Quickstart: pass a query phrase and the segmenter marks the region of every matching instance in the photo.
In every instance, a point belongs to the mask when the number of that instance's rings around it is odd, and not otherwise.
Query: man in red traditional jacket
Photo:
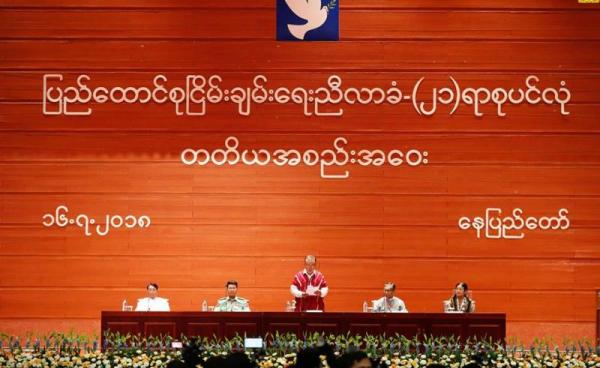
[[[328,285],[322,273],[316,270],[316,257],[312,255],[308,255],[305,259],[305,266],[304,270],[298,272],[293,279],[290,289],[296,301],[295,311],[319,310],[324,312],[324,299],[328,292]]]

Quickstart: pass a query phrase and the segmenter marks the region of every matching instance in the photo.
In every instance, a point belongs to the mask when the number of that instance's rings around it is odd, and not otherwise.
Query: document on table
[[[319,287],[316,287],[312,285],[308,285],[307,289],[306,290],[307,295],[311,295],[311,296],[316,294],[316,290],[317,292],[319,289]]]

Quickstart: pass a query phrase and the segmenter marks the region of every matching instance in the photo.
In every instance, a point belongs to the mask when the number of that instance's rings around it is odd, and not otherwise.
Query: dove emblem
[[[285,16],[280,18],[278,15],[278,32],[283,30],[289,39],[294,40],[337,39],[338,30],[337,7],[338,0],[330,0],[326,2],[321,0],[279,0],[278,3],[282,7],[281,11],[285,12]],[[307,37],[307,32],[318,30],[318,32],[311,32],[309,37]]]
[[[327,19],[328,14],[328,10],[327,6],[321,6],[321,0],[286,0],[286,3],[291,10],[299,17],[307,21],[305,24],[298,25],[289,23],[288,28],[291,34],[298,39],[303,40],[307,32],[313,30],[322,26]]]

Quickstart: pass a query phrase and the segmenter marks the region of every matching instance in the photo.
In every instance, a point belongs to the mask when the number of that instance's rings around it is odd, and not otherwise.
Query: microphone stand
[[[318,286],[317,290],[319,291],[319,294],[317,294],[316,304],[316,308],[314,309],[322,311],[319,306],[319,299],[321,295],[321,290],[322,280],[321,282]]]

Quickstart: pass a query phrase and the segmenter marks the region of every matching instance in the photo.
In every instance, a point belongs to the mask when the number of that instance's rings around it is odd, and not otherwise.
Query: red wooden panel
[[[380,226],[367,227],[359,226],[292,226],[256,225],[235,227],[215,225],[198,226],[158,225],[139,233],[111,233],[111,241],[94,237],[83,239],[78,232],[52,232],[33,225],[25,226],[0,227],[0,254],[19,256],[144,256],[151,248],[153,256],[204,256],[227,257],[233,254],[240,257],[251,256],[261,257],[270,256],[301,257],[315,251],[320,258],[353,257],[399,257],[409,259],[419,257],[519,259],[524,258],[549,259],[574,259],[593,260],[600,256],[600,250],[597,246],[600,237],[596,228],[577,228],[558,233],[551,232],[528,235],[523,242],[526,246],[515,246],[514,240],[504,239],[479,239],[465,234],[457,228],[428,228],[426,232],[419,226],[407,226],[399,228]],[[578,278],[578,284],[585,283],[589,279]],[[590,286],[595,281],[591,277]],[[594,267],[591,263],[585,267]]]
[[[224,8],[144,10],[117,11],[113,9],[88,11],[60,9],[56,10],[40,9],[0,13],[0,34],[9,39],[38,38],[63,39],[230,39],[273,39],[275,32],[275,21],[274,10],[268,8],[258,9],[249,7],[233,10]],[[429,11],[414,11],[382,9],[357,10],[347,9],[340,12],[340,35],[343,40],[370,39],[590,39],[600,39],[600,32],[596,26],[600,18],[600,13],[591,11],[575,14],[563,11],[545,12],[486,11],[480,12],[449,10]],[[547,24],[553,32],[549,32],[538,24]]]
[[[335,137],[349,135],[353,132],[372,133],[382,130],[391,133],[419,132],[423,134],[438,133],[452,134],[463,133],[492,133],[499,134],[536,133],[596,133],[600,130],[593,120],[600,110],[600,104],[574,104],[568,106],[569,116],[561,116],[554,106],[517,106],[510,109],[512,118],[497,117],[491,107],[487,105],[487,114],[483,118],[475,117],[470,109],[462,109],[449,117],[449,108],[427,118],[420,116],[408,105],[388,107],[382,105],[369,111],[372,107],[355,105],[347,109],[342,119],[327,117],[304,117],[300,107],[277,106],[254,109],[249,117],[240,118],[234,107],[218,105],[221,112],[213,110],[210,121],[188,116],[176,117],[173,108],[162,106],[122,106],[106,105],[99,107],[91,118],[92,123],[81,117],[61,116],[50,117],[40,124],[41,106],[34,104],[11,104],[0,103],[0,129],[9,132],[51,131],[55,135],[66,130],[95,132],[118,131],[123,133],[140,132],[155,132],[161,140],[166,134],[187,133],[187,139],[183,138],[182,143],[191,140],[190,133],[207,132],[224,135],[222,142],[229,136],[244,136],[242,132],[255,133],[259,131],[268,137],[270,133],[288,134],[325,132],[332,135],[327,143],[331,146]],[[120,120],[114,117],[136,115],[144,124]],[[113,151],[108,149],[103,155],[110,156]],[[164,152],[162,148],[157,147],[158,152]]]
[[[175,40],[167,43],[160,41],[48,41],[34,40],[29,41],[0,41],[0,54],[6,55],[0,62],[0,70],[83,70],[90,71],[103,70],[138,71],[157,70],[168,71],[185,69],[206,70],[298,70],[375,70],[379,71],[406,70],[436,71],[445,70],[518,71],[532,72],[537,71],[600,71],[600,59],[591,50],[600,49],[600,41],[562,42],[440,41],[432,48],[427,42],[397,41],[379,42],[365,41],[329,43],[320,47],[307,43],[264,41],[230,41],[224,49],[220,41],[185,41]],[[327,63],[323,63],[321,56],[326,49],[328,57]],[[379,55],[375,59],[370,55]]]
[[[585,339],[594,334],[594,323],[569,323],[553,322],[547,323],[533,322],[515,322],[507,324],[507,335],[511,340],[526,343],[532,343],[539,336],[568,336],[573,339]]]
[[[140,216],[151,212],[153,224],[220,225],[333,225],[375,226],[379,225],[394,226],[419,225],[424,226],[457,226],[461,217],[485,216],[485,209],[498,207],[507,215],[516,207],[524,209],[524,216],[557,216],[560,208],[570,209],[568,216],[571,228],[598,226],[600,217],[597,197],[539,197],[501,196],[478,196],[466,201],[460,196],[423,194],[418,196],[402,195],[354,195],[351,204],[346,195],[326,194],[313,195],[279,194],[217,194],[203,195],[143,194],[132,196],[123,194],[106,196],[98,194],[89,195],[69,194],[6,194],[3,199],[5,206],[0,211],[0,218],[5,225],[41,224],[43,214],[53,213],[57,205],[65,203],[69,206],[69,215],[85,214],[94,219],[105,219],[107,214],[131,215]],[[48,231],[77,232],[83,234],[82,228],[66,227]],[[116,228],[112,233],[121,231],[138,232],[145,229],[132,229]],[[464,236],[477,236],[472,229]],[[93,225],[89,231],[97,231]]]
[[[374,335],[379,335],[383,334],[385,329],[380,324],[360,322],[355,323],[351,322],[349,324],[349,332],[352,334],[356,334],[367,335],[365,334]]]
[[[106,87],[145,87],[154,88],[153,80],[158,75],[163,75],[167,78],[166,87],[185,86],[186,75],[200,75],[206,78],[217,75],[223,79],[218,85],[223,89],[251,86],[256,75],[263,75],[267,78],[266,87],[285,87],[291,89],[300,86],[307,89],[325,87],[330,76],[337,75],[342,79],[341,89],[389,87],[394,80],[399,88],[406,94],[411,93],[417,81],[424,78],[416,96],[419,100],[430,101],[433,89],[451,85],[451,75],[461,87],[486,88],[492,90],[499,87],[507,89],[514,88],[526,88],[526,78],[530,75],[535,75],[540,79],[536,85],[542,88],[561,88],[560,82],[565,81],[565,87],[571,91],[570,104],[591,103],[600,103],[600,90],[595,87],[600,81],[600,73],[571,73],[560,70],[548,72],[482,72],[469,70],[461,71],[448,70],[436,71],[353,71],[349,72],[338,70],[297,71],[292,74],[286,72],[261,70],[240,72],[230,71],[191,70],[186,72],[176,71],[152,71],[142,72],[114,71],[81,71],[77,72],[59,71],[63,78],[63,82],[50,77],[48,87],[64,87],[77,86],[76,79],[83,74],[91,78],[85,83],[89,88]],[[43,97],[42,82],[45,74],[53,74],[45,71],[1,71],[0,76],[0,101],[32,101],[41,102]],[[235,116],[236,105],[222,103],[229,108],[222,109],[212,104],[204,117],[194,117],[192,121],[209,120],[221,111],[229,112]],[[344,109],[346,114],[355,110],[372,113],[372,107],[363,108],[355,105]],[[252,109],[253,114],[261,110],[275,111],[270,109],[271,103],[267,101]],[[86,122],[103,109],[101,104],[90,104],[93,110],[92,117],[85,118]],[[302,113],[302,110],[292,105],[276,112],[281,113],[287,111]],[[123,105],[111,110],[125,112],[134,110],[128,105]],[[168,105],[160,108],[174,116],[174,108]],[[536,107],[556,115],[555,109],[547,109],[540,106]],[[491,108],[481,107],[484,112],[496,110],[495,105]],[[135,114],[143,114],[145,109],[137,109]],[[82,125],[78,119],[71,117],[69,119]],[[42,111],[42,106],[36,105],[37,112]],[[377,107],[378,110],[387,111],[384,106]],[[97,121],[93,124],[94,128],[103,121]],[[508,106],[505,110],[509,113],[513,111]],[[146,121],[143,126],[145,127],[153,121]],[[184,117],[177,117],[177,121],[185,120]],[[507,124],[513,119],[505,118]],[[146,107],[153,107],[150,102]],[[73,124],[72,130],[78,125]],[[55,116],[52,121],[57,122]]]
[[[259,327],[256,323],[236,322],[225,322],[224,332],[225,336],[229,338],[233,338],[237,335],[251,337],[255,337],[259,336]]]
[[[189,336],[208,336],[210,337],[219,335],[219,324],[215,322],[191,322],[186,324],[186,334]]]
[[[175,256],[171,257],[81,257],[65,258],[28,256],[30,257],[11,257],[11,262],[3,268],[0,286],[9,286],[18,282],[21,287],[51,287],[57,285],[73,287],[91,286],[100,287],[141,287],[154,278],[164,288],[222,287],[227,279],[237,278],[244,287],[286,287],[292,282],[294,265],[298,268],[302,265],[298,258],[248,257],[233,256],[220,262],[214,257]],[[452,284],[453,280],[461,278],[469,279],[481,290],[500,290],[504,289],[527,290],[532,284],[541,289],[567,290],[574,282],[576,264],[561,260],[514,260],[507,265],[504,259],[468,260],[391,259],[371,257],[368,261],[352,258],[326,258],[321,261],[322,270],[326,273],[328,281],[334,288],[373,288],[380,289],[386,280],[402,280],[405,288],[443,288]],[[353,265],[361,266],[361,279],[349,278],[347,270]],[[578,269],[582,273],[600,269],[597,264],[591,269]],[[498,274],[507,273],[503,280],[496,280]],[[75,274],[82,275],[74,279],[67,276]]]
[[[191,168],[181,163],[164,162],[159,164],[147,163],[111,163],[12,163],[0,164],[1,178],[0,188],[7,193],[62,193],[67,188],[74,188],[72,193],[85,194],[104,193],[117,195],[142,193],[171,195],[178,194],[247,193],[311,194],[318,190],[324,193],[337,194],[368,194],[372,192],[384,194],[414,194],[429,193],[433,195],[453,194],[458,195],[510,195],[516,192],[520,195],[580,195],[595,196],[600,194],[600,172],[579,165],[569,166],[516,166],[506,164],[461,166],[441,163],[417,169],[396,168],[388,165],[381,167],[365,167],[348,164],[344,169],[350,172],[349,180],[324,180],[320,175],[318,167],[276,167],[272,165],[265,167],[238,166],[230,167],[207,166]],[[55,180],[58,171],[62,173],[60,181]],[[305,176],[299,181],[297,175]],[[512,160],[505,156],[503,160]]]
[[[176,336],[176,322],[152,322],[148,321],[143,324],[144,328],[143,333],[146,336],[162,336],[160,335]]]
[[[326,309],[334,311],[359,311],[364,301],[380,296],[383,282],[393,280],[411,312],[438,311],[457,280],[469,281],[480,312],[507,312],[509,335],[531,340],[533,335],[583,338],[593,336],[600,266],[598,194],[600,151],[597,118],[600,109],[599,6],[564,0],[477,1],[473,0],[344,0],[341,5],[341,43],[280,43],[274,40],[274,1],[144,1],[0,0],[0,269],[0,326],[10,332],[77,328],[98,332],[99,310],[118,309],[125,298],[134,304],[148,281],[158,281],[173,310],[198,310],[204,299],[212,305],[224,293],[223,280],[239,278],[241,295],[250,299],[252,310],[282,310],[291,297],[288,287],[292,273],[300,268],[304,254],[316,253],[331,286]],[[428,88],[446,84],[451,74],[465,86],[519,88],[528,74],[538,74],[543,85],[558,86],[563,79],[572,93],[568,116],[559,115],[556,106],[506,106],[507,117],[496,117],[493,106],[483,106],[484,117],[479,118],[465,105],[452,117],[442,108],[431,118],[420,117],[410,106],[346,106],[343,118],[305,117],[298,106],[259,105],[248,118],[239,116],[232,105],[211,106],[206,117],[176,116],[172,105],[93,105],[92,117],[43,116],[41,111],[41,75],[47,72],[64,72],[68,82],[80,73],[91,74],[94,85],[147,85],[154,75],[166,72],[170,83],[180,84],[186,74],[222,74],[225,85],[248,85],[255,74],[267,74],[270,85],[320,87],[333,72],[342,76],[345,86],[385,86],[394,81],[407,90],[423,75]],[[347,135],[352,144],[370,149],[418,146],[431,151],[431,166],[411,169],[349,167],[351,178],[343,181],[323,181],[312,168],[238,167],[181,167],[178,153],[188,146],[220,147],[228,135],[238,135],[244,147],[330,148],[335,137]],[[521,241],[481,239],[456,227],[460,216],[481,216],[486,207],[501,207],[506,213],[518,206],[534,216],[554,215],[559,208],[569,208],[572,227],[565,232],[528,232]],[[44,229],[40,217],[61,203],[91,216],[125,212],[151,214],[154,225],[143,231],[115,231],[107,237],[86,237],[77,229]],[[414,335],[419,327],[409,323],[391,328]],[[316,316],[312,320],[317,330],[332,326]],[[214,326],[196,325],[196,329],[211,332]],[[417,97],[429,97],[426,88]]]
[[[325,332],[329,334],[345,334],[352,331],[352,326],[359,326],[377,330],[392,329],[400,325],[416,325],[418,330],[423,334],[428,335],[437,333],[442,334],[442,329],[448,331],[443,335],[450,335],[461,336],[466,339],[471,336],[470,329],[471,325],[478,331],[496,340],[504,340],[505,334],[506,318],[504,314],[476,314],[464,315],[436,313],[397,314],[347,313],[320,313],[316,315],[308,313],[301,314],[276,312],[248,313],[153,313],[111,312],[104,311],[102,315],[102,332],[106,331],[108,324],[114,321],[127,321],[145,325],[154,324],[155,319],[161,319],[163,325],[170,324],[175,327],[169,334],[174,337],[186,333],[186,329],[181,327],[191,321],[202,319],[219,325],[219,332],[217,337],[244,336],[261,336],[267,331],[271,331],[272,325],[271,321],[278,321],[283,324],[292,325],[299,319],[306,321],[300,325],[299,336],[312,332]],[[486,331],[485,326],[491,327]]]
[[[308,322],[306,325],[306,331],[310,333],[319,333],[328,335],[331,334],[335,334],[339,329],[339,325],[334,323],[330,323]]]
[[[473,336],[477,336],[478,338],[487,340],[492,336],[502,335],[501,332],[503,329],[503,327],[496,324],[488,324],[483,323],[479,324],[472,324],[468,326],[467,330],[468,335]]]
[[[446,8],[491,9],[531,9],[535,10],[554,9],[599,9],[598,4],[580,4],[566,0],[545,0],[542,4],[537,0],[498,0],[490,1],[468,0],[449,0],[442,3],[435,0],[348,0],[341,4],[341,7],[350,9],[355,8],[395,8],[415,9]],[[193,3],[183,0],[174,0],[166,2],[159,0],[146,0],[133,3],[129,0],[29,0],[25,1],[17,0],[1,0],[0,7],[18,7],[79,8],[123,8],[127,9],[136,8],[181,8],[185,9],[194,8],[274,8],[274,3],[269,0],[259,0],[251,2],[244,0],[233,0],[226,2],[215,0],[204,0],[200,3]]]
[[[265,174],[271,179],[278,175],[288,176],[292,172],[298,173],[287,180],[298,181],[300,185],[308,180],[320,184],[344,188],[362,177],[381,176],[394,180],[404,176],[406,181],[422,172],[441,170],[438,166],[453,165],[453,170],[461,170],[461,166],[474,165],[496,169],[514,170],[516,174],[511,179],[520,179],[525,183],[537,179],[518,174],[518,170],[546,170],[548,175],[561,170],[576,170],[571,166],[594,165],[600,162],[600,139],[594,134],[545,135],[473,134],[466,133],[446,134],[392,133],[379,137],[369,134],[344,133],[298,134],[293,139],[282,133],[259,136],[247,133],[234,135],[240,140],[239,150],[265,148],[273,152],[278,149],[325,150],[333,148],[333,142],[340,135],[347,139],[346,152],[363,149],[372,150],[379,149],[389,152],[395,148],[405,152],[413,148],[428,152],[428,166],[412,168],[412,175],[405,175],[406,166],[390,167],[388,162],[382,167],[354,165],[349,161],[345,166],[350,168],[351,180],[337,181],[319,179],[319,166],[283,166],[275,170],[272,163],[264,167],[238,164],[219,167],[213,164],[186,166],[181,161],[181,152],[187,148],[215,150],[223,148],[228,135],[203,133],[201,137],[193,137],[188,134],[155,134],[129,133],[130,140],[119,142],[123,134],[83,132],[76,134],[14,133],[0,133],[0,160],[4,163],[14,164],[1,173],[7,184],[20,178],[29,166],[34,175],[45,165],[60,164],[64,168],[65,180],[84,175],[114,174],[116,180],[122,175],[131,174],[130,180],[145,179],[151,184],[158,181],[184,188],[192,185],[195,191],[209,190],[214,179],[219,187],[226,185],[237,192],[243,192],[245,188],[262,182]],[[387,184],[387,180],[382,183],[370,181],[369,185],[378,191],[386,185],[393,187],[394,183]],[[595,171],[588,168],[588,178],[577,178],[585,183],[589,180],[597,180]],[[124,183],[122,179],[109,188],[115,192],[124,190]],[[103,185],[102,192],[109,192],[108,184],[90,180],[89,185]],[[428,186],[423,180],[414,179],[413,185]],[[83,145],[75,152],[66,149],[75,144]],[[566,181],[578,171],[563,175],[561,180]],[[227,179],[232,176],[244,179],[228,183]],[[70,173],[70,167],[78,168],[82,172]],[[509,185],[495,177],[497,185]],[[177,180],[168,180],[170,175],[177,175]],[[160,175],[160,169],[164,169],[168,175]],[[44,152],[37,149],[41,145],[45,145]],[[27,165],[22,168],[13,163],[21,163]],[[110,153],[105,149],[108,144],[112,147]],[[122,164],[111,167],[107,163]],[[53,186],[60,187],[60,181]]]
[[[117,321],[113,321],[107,323],[106,329],[114,333],[119,333],[125,335],[129,334],[134,335],[140,334],[144,333],[144,329],[140,325],[140,323],[136,322]]]
[[[407,337],[407,338],[411,339],[422,334],[422,330],[418,324],[410,323],[389,323],[384,331],[387,336],[395,336],[396,334]]]
[[[273,322],[269,323],[266,323],[265,327],[265,331],[273,335],[277,332],[281,333],[279,334],[293,333],[300,337],[301,333],[301,323],[289,322],[291,323],[279,322]]]
[[[456,323],[432,323],[431,326],[432,336],[463,336],[463,328],[462,324]]]

